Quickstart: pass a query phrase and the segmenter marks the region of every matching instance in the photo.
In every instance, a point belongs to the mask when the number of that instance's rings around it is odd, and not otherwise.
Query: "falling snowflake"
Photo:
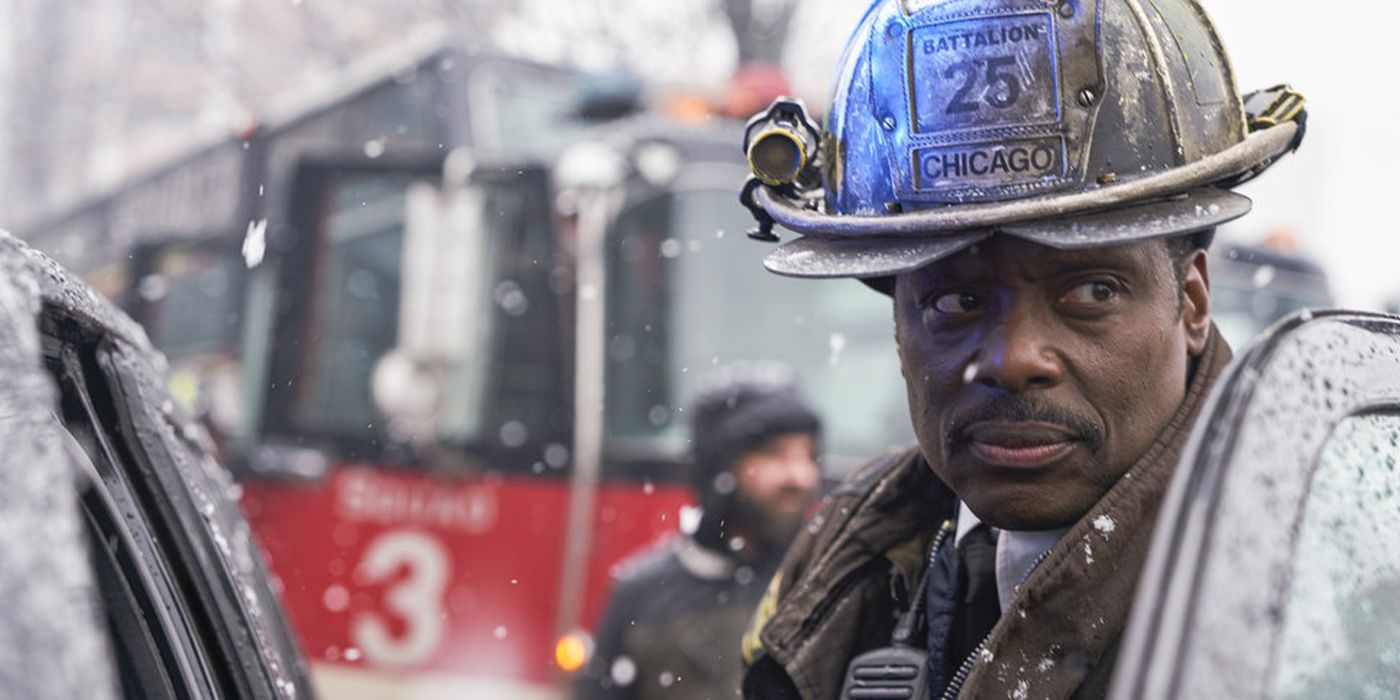
[[[241,250],[247,268],[252,269],[256,267],[263,261],[266,251],[266,237],[267,219],[262,219],[249,222]]]

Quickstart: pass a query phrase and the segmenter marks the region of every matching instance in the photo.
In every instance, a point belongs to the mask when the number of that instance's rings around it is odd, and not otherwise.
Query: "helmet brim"
[[[1108,246],[1161,237],[1186,234],[1209,229],[1245,216],[1252,209],[1252,200],[1233,191],[1207,187],[1194,190],[1176,196],[1129,207],[1050,220],[1018,222],[997,227],[997,231],[1057,249],[1074,249]]]
[[[765,268],[780,275],[805,278],[859,278],[867,281],[907,273],[952,255],[998,233],[1013,236],[1048,247],[1066,249],[1110,246],[1210,229],[1248,214],[1253,204],[1248,197],[1231,191],[1207,186],[1171,197],[1131,206],[1052,219],[1009,223],[986,229],[932,234],[925,237],[800,237],[779,247],[764,260]]]
[[[963,250],[990,236],[992,231],[982,231],[935,235],[925,238],[831,238],[801,237],[780,246],[765,258],[764,265],[769,271],[785,276],[805,278],[871,278],[895,275],[914,270]]]

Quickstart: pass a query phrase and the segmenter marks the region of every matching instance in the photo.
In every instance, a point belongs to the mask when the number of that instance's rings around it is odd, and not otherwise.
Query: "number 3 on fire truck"
[[[431,660],[441,644],[444,634],[443,594],[449,577],[450,561],[445,548],[433,538],[421,532],[397,531],[380,535],[369,544],[359,566],[357,577],[364,585],[383,584],[394,578],[399,571],[406,568],[408,574],[386,591],[382,600],[384,611],[403,621],[403,633],[395,634],[385,616],[377,612],[364,612],[352,621],[351,637],[371,663],[402,666],[422,664]]]

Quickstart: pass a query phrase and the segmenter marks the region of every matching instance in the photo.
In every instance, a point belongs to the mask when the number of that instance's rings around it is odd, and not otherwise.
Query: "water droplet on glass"
[[[364,142],[363,151],[366,157],[372,159],[376,159],[383,155],[386,149],[386,139],[382,137]]]

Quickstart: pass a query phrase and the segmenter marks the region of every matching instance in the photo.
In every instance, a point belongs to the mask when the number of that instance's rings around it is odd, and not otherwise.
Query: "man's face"
[[[1204,256],[1197,253],[1186,273],[1184,298],[1165,247],[1159,240],[1077,251],[1063,251],[997,235],[980,246],[899,277],[895,289],[896,332],[914,428],[927,461],[981,519],[994,526],[1016,530],[1041,530],[1067,526],[1078,520],[1152,444],[1184,397],[1189,357],[1203,350],[1210,322]]]
[[[820,469],[815,460],[816,444],[813,436],[803,433],[793,433],[774,437],[739,458],[732,469],[736,479],[736,491],[741,500],[762,515],[767,529],[780,536],[790,536],[800,524],[820,485]]]

